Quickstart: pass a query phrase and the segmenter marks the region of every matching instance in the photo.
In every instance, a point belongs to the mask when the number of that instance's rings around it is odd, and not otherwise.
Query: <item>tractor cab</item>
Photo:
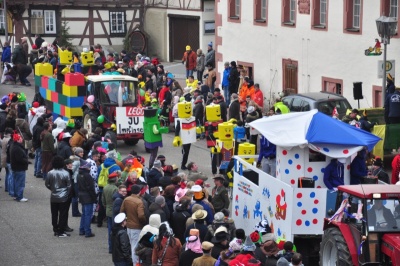
[[[399,203],[400,197],[400,187],[395,185],[346,185],[338,187],[338,195],[336,203],[336,213],[329,219],[325,219],[324,234],[321,244],[320,257],[321,265],[337,265],[336,262],[340,265],[400,265],[400,207]]]

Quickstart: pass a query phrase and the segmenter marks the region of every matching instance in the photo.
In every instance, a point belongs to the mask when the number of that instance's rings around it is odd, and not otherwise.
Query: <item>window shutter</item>
[[[31,33],[34,34],[43,34],[44,32],[44,18],[42,17],[35,17],[31,18]]]

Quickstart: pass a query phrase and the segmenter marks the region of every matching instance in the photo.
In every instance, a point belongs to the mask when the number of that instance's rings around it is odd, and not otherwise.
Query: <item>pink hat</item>
[[[175,201],[178,202],[180,202],[178,201],[187,194],[185,193],[189,190],[186,188],[180,188],[176,191],[175,196]]]
[[[186,250],[190,249],[191,250],[196,253],[203,253],[201,244],[200,239],[198,236],[189,236],[186,245]]]

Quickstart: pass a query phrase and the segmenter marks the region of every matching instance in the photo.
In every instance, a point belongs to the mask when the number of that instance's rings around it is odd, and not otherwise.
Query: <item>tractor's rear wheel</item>
[[[338,228],[328,228],[325,232],[322,239],[320,247],[320,266],[352,266],[352,259],[346,242],[341,232]]]
[[[133,146],[137,144],[139,141],[139,139],[131,139],[127,140],[124,140],[124,143],[129,146]]]

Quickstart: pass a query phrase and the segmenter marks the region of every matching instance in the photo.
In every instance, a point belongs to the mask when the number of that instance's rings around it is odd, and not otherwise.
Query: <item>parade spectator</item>
[[[239,71],[237,69],[237,65],[235,61],[231,61],[230,65],[229,84],[229,92],[231,96],[234,93],[238,93],[240,77]]]
[[[371,171],[372,176],[373,176],[379,180],[388,184],[390,184],[390,181],[389,176],[385,171],[383,167],[383,163],[381,158],[375,158],[373,162],[372,169],[372,173]]]
[[[35,152],[34,167],[34,176],[38,178],[42,178],[42,155],[41,140],[40,138],[41,134],[44,130],[44,120],[42,117],[38,117],[36,123],[33,128],[32,133],[32,148],[33,148]],[[63,158],[66,159],[68,158]]]
[[[205,226],[205,220],[207,217],[208,213],[204,210],[198,210],[192,214],[191,218],[193,219],[194,223],[186,227],[185,236],[185,238],[188,237],[191,229],[197,229],[199,230],[199,234],[200,240],[201,241],[203,242],[208,231],[207,226],[206,224]]]
[[[257,106],[257,110],[258,109],[262,110],[264,105],[264,97],[262,92],[258,83],[254,84],[254,94],[252,99]]]
[[[196,68],[197,72],[197,79],[198,81],[202,81],[203,77],[203,75],[205,67],[205,55],[203,53],[202,49],[198,49],[197,52]]]
[[[222,226],[226,228],[229,235],[229,238],[232,239],[235,237],[235,233],[236,229],[233,219],[228,217],[227,215],[226,218],[223,212],[216,212],[214,216],[214,220],[212,224],[208,226],[208,231],[205,237],[205,241],[211,241],[215,234],[217,229]]]
[[[264,253],[266,257],[265,266],[276,266],[277,264],[278,259],[280,258],[280,254],[279,253],[280,251],[275,241],[273,240],[269,240],[265,242],[263,246],[263,253]]]
[[[238,99],[238,95],[236,93],[232,93],[231,96],[231,101],[229,107],[229,116],[228,114],[229,119],[236,119],[236,121],[241,121],[240,104]]]
[[[150,189],[157,186],[160,179],[164,174],[161,163],[159,160],[155,160],[153,166],[150,170],[149,175],[148,173],[147,179],[148,185]]]
[[[176,237],[183,243],[185,242],[185,234],[186,222],[190,216],[189,210],[190,206],[190,198],[188,197],[183,197],[179,200],[179,204],[176,207],[174,212],[172,213],[171,226],[174,232]]]
[[[181,254],[179,262],[179,266],[193,265],[192,264],[194,260],[195,259],[200,257],[204,254],[201,247],[201,243],[199,237],[195,235],[192,235],[188,237],[185,249],[185,251]]]
[[[3,68],[4,66],[4,64],[7,63],[11,63],[11,47],[8,41],[5,41],[3,44],[2,55],[1,60]]]
[[[113,195],[113,200],[112,209],[113,219],[120,213],[120,209],[123,201],[127,195],[127,189],[125,185],[119,185],[118,190]]]
[[[205,57],[205,64],[208,65],[212,65],[210,66],[215,67],[215,50],[213,48],[213,42],[209,42],[207,48],[207,53]]]
[[[150,213],[150,217],[153,214],[157,214],[160,216],[161,222],[166,222],[167,220],[167,216],[164,210],[162,209],[166,206],[165,199],[163,196],[157,196],[154,202],[150,204],[149,209]]]
[[[24,194],[26,175],[26,170],[28,170],[28,157],[26,152],[24,148],[24,142],[22,136],[15,132],[12,137],[13,141],[10,148],[10,163],[12,172],[12,176],[14,181],[14,190],[15,200],[21,202],[26,202],[29,200],[26,198],[24,198]]]
[[[42,47],[42,45],[44,41],[44,39],[38,34],[36,34],[35,37],[35,44],[38,48]]]
[[[218,259],[219,256],[222,251],[228,249],[229,247],[229,232],[228,234],[227,229],[225,226],[221,226],[217,228],[211,241],[214,245],[211,255],[213,258]]]
[[[197,88],[198,80],[193,78],[195,77],[192,75],[190,75],[186,80],[186,87],[190,87],[191,89],[191,91],[193,91]]]
[[[207,181],[208,179],[207,175],[206,175],[198,170],[198,165],[194,162],[190,162],[189,164],[188,162],[187,168],[189,172],[188,176],[188,180],[190,181],[194,181],[194,182],[199,179],[204,180],[202,181]]]
[[[178,96],[178,100],[183,94],[183,90],[181,86],[178,81],[173,81],[172,91],[171,93],[171,97],[174,98],[176,96]]]
[[[218,174],[213,177],[213,178],[215,186],[212,191],[212,203],[215,210],[215,212],[219,212],[224,209],[228,209],[229,207],[230,202],[229,198],[228,193],[224,185],[225,177],[224,179],[223,175]]]
[[[118,189],[116,185],[116,180],[117,182],[119,172],[116,171],[108,175],[108,184],[104,187],[102,197],[102,202],[105,208],[106,212],[108,231],[108,244],[109,252],[111,255],[112,251],[111,232],[111,231],[113,224],[113,208],[112,210],[113,204],[113,197],[114,193],[118,191]]]
[[[203,255],[200,257],[195,259],[193,262],[192,266],[214,266],[216,259],[211,256],[212,250],[214,246],[211,242],[205,241],[203,241],[201,246],[202,246]]]
[[[248,126],[249,130],[250,139],[250,143],[255,145],[255,151],[257,151],[258,141],[258,131],[251,127],[249,124],[259,118],[259,114],[256,109],[255,107],[250,105],[247,109],[247,113],[245,121],[246,121],[246,125]]]
[[[5,125],[6,128],[12,128],[10,129],[15,130],[15,126],[17,115],[17,111],[14,109],[10,109],[7,115]]]
[[[6,173],[5,174],[5,192],[8,192],[10,196],[14,197],[14,184],[11,172],[11,168],[8,162],[9,160],[7,153],[7,146],[9,146],[9,143],[11,139],[13,133],[12,129],[8,128],[6,128],[2,139],[1,140],[1,168],[4,168]]]
[[[231,70],[231,68],[229,62],[225,62],[224,65],[223,77],[222,82],[222,87],[224,94],[224,98],[226,101],[226,103],[229,107],[230,101],[229,84],[229,77]]]
[[[87,137],[86,137],[88,133],[87,129],[83,128],[78,129],[80,130],[75,131],[75,132],[72,137],[70,141],[70,144],[72,148],[79,147],[83,147],[85,142],[87,139]]]
[[[185,64],[186,72],[186,78],[193,75],[194,68],[195,70],[196,68],[196,64],[197,58],[196,54],[191,48],[188,44],[186,47],[186,50],[183,55],[182,60],[182,64]]]
[[[323,180],[326,187],[330,190],[337,190],[338,185],[344,185],[344,166],[342,162],[341,162],[337,159],[332,159],[330,163],[325,167],[324,176]]]
[[[172,231],[167,223],[162,223],[159,229],[159,234],[155,242],[152,255],[152,264],[163,265],[179,265],[179,259],[182,245],[179,239],[175,238]]]
[[[112,230],[112,247],[113,245],[112,254],[112,260],[115,266],[126,266],[130,265],[131,257],[131,248],[128,235],[126,231],[126,226],[127,222],[125,213],[120,213],[115,217],[114,222],[114,226]]]
[[[120,212],[125,212],[127,216],[127,226],[126,224],[128,234],[130,241],[132,252],[132,259],[133,265],[137,265],[135,264],[138,263],[138,258],[135,254],[134,250],[139,240],[139,234],[142,229],[146,224],[146,218],[144,210],[144,205],[139,195],[143,187],[139,185],[134,185],[132,188],[132,195],[126,198],[123,202],[121,207]]]
[[[302,262],[302,255],[299,253],[294,253],[293,258],[292,256],[291,265],[289,266],[304,266]]]
[[[46,121],[43,125],[43,130],[40,136],[42,153],[42,174],[44,181],[46,178],[47,172],[51,171],[51,162],[55,152],[54,143],[54,139],[51,133],[51,128],[52,130],[51,124],[47,122]]]
[[[214,92],[216,77],[216,72],[213,65],[208,64],[206,65],[207,71],[208,69],[206,76],[205,74],[206,80],[205,84],[209,87],[211,93],[215,93]]]
[[[92,237],[96,236],[93,234],[90,226],[93,214],[93,205],[97,200],[97,196],[96,194],[94,181],[90,174],[90,163],[80,158],[80,163],[79,172],[77,180],[78,188],[78,195],[79,201],[82,205],[82,212],[79,231],[79,235],[85,235],[86,238]]]
[[[45,182],[46,187],[51,191],[50,203],[52,220],[53,231],[55,236],[62,237],[71,236],[65,232],[67,226],[69,203],[70,195],[72,188],[72,186],[69,173],[64,169],[64,159],[59,156],[54,156],[52,163],[52,170],[48,173],[47,178]]]
[[[350,184],[353,185],[361,184],[363,180],[363,178],[367,176],[368,170],[367,172],[366,159],[366,153],[365,149],[362,149],[362,150],[358,152],[356,157],[353,160],[350,165]]]

